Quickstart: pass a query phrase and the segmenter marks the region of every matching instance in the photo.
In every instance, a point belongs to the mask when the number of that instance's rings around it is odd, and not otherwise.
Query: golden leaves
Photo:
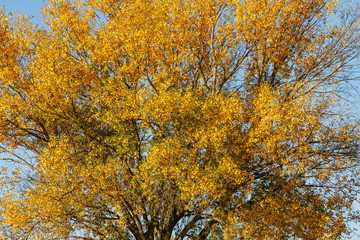
[[[13,147],[26,149],[36,161],[29,176],[19,172],[3,181],[11,187],[1,204],[1,216],[8,228],[23,229],[16,238],[30,237],[44,239],[80,237],[126,239],[183,239],[187,236],[205,239],[210,236],[226,239],[313,238],[330,238],[344,231],[344,213],[350,206],[354,177],[348,171],[356,171],[357,143],[357,124],[345,123],[337,114],[339,100],[334,89],[345,66],[353,56],[357,42],[357,29],[349,25],[332,29],[327,24],[328,12],[334,10],[334,2],[322,0],[266,1],[262,0],[230,1],[196,0],[192,1],[140,0],[118,1],[109,0],[67,1],[50,1],[44,12],[48,26],[41,30],[22,19],[11,22],[5,12],[0,13],[0,58],[0,141],[14,154]],[[17,191],[14,181],[28,183],[24,191]]]

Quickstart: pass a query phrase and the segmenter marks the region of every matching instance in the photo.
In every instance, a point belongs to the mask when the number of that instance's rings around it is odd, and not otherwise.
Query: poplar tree
[[[155,240],[226,239],[338,239],[348,232],[347,221],[351,216],[351,207],[356,198],[359,185],[359,123],[348,115],[339,89],[348,78],[350,65],[359,53],[359,19],[356,12],[345,13],[338,2],[328,0],[50,0],[44,10],[44,27],[35,26],[27,17],[11,15],[4,10],[0,12],[0,143],[4,158],[10,165],[4,169],[0,183],[3,188],[0,203],[0,225],[4,239],[93,239]]]

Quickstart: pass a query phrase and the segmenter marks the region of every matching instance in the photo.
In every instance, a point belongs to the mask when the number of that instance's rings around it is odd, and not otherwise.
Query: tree
[[[339,4],[329,0],[123,0],[50,0],[44,11],[46,28],[34,26],[26,17],[15,17],[2,10],[0,18],[0,140],[7,159],[17,165],[5,170],[2,178],[3,196],[0,205],[0,216],[4,239],[134,239],[139,240],[236,239],[337,239],[347,232],[347,220],[353,216],[350,211],[359,187],[359,126],[344,110],[339,86],[347,80],[351,61],[358,56],[359,22],[356,14],[343,13]]]

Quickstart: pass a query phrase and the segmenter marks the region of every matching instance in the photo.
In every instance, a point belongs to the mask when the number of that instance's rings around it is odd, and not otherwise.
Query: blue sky
[[[39,24],[42,21],[38,19],[38,17],[41,12],[41,7],[45,5],[45,1],[41,0],[0,0],[0,8],[1,8],[6,5],[7,10],[12,12],[16,11],[21,14],[26,14],[34,17],[34,22]],[[356,115],[357,114],[360,118],[360,94],[359,96],[360,88],[360,75],[359,78],[353,81],[351,81],[352,86],[356,89],[352,89],[353,95],[356,98],[351,101],[354,101],[358,107],[355,111],[357,111]],[[350,238],[352,240],[360,239],[360,236],[352,236],[354,237]],[[360,230],[360,226],[353,226],[359,228]],[[360,235],[359,231],[358,232]]]
[[[41,20],[38,18],[41,12],[41,7],[45,6],[45,1],[41,0],[0,0],[0,8],[1,8],[6,5],[7,10],[11,12],[17,12],[20,14],[27,14],[28,16],[32,16],[33,18],[34,23],[39,24],[41,23]]]
[[[39,15],[41,7],[45,4],[44,1],[40,0],[0,0],[0,5],[2,6],[6,6],[9,12],[10,11],[17,11],[20,13],[25,13],[32,16],[36,16],[35,17]]]

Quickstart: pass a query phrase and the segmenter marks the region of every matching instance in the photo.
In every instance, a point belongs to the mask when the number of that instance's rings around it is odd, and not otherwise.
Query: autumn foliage
[[[346,113],[339,89],[348,78],[350,65],[359,52],[359,23],[355,10],[349,15],[338,3],[328,0],[173,0],[50,0],[44,10],[44,27],[35,26],[27,17],[15,17],[4,10],[0,14],[0,140],[5,166],[1,180],[3,188],[0,204],[0,226],[4,239],[134,239],[138,240],[243,239],[337,239],[347,233],[347,221],[355,216],[350,211],[358,190],[359,176],[359,124]]]

